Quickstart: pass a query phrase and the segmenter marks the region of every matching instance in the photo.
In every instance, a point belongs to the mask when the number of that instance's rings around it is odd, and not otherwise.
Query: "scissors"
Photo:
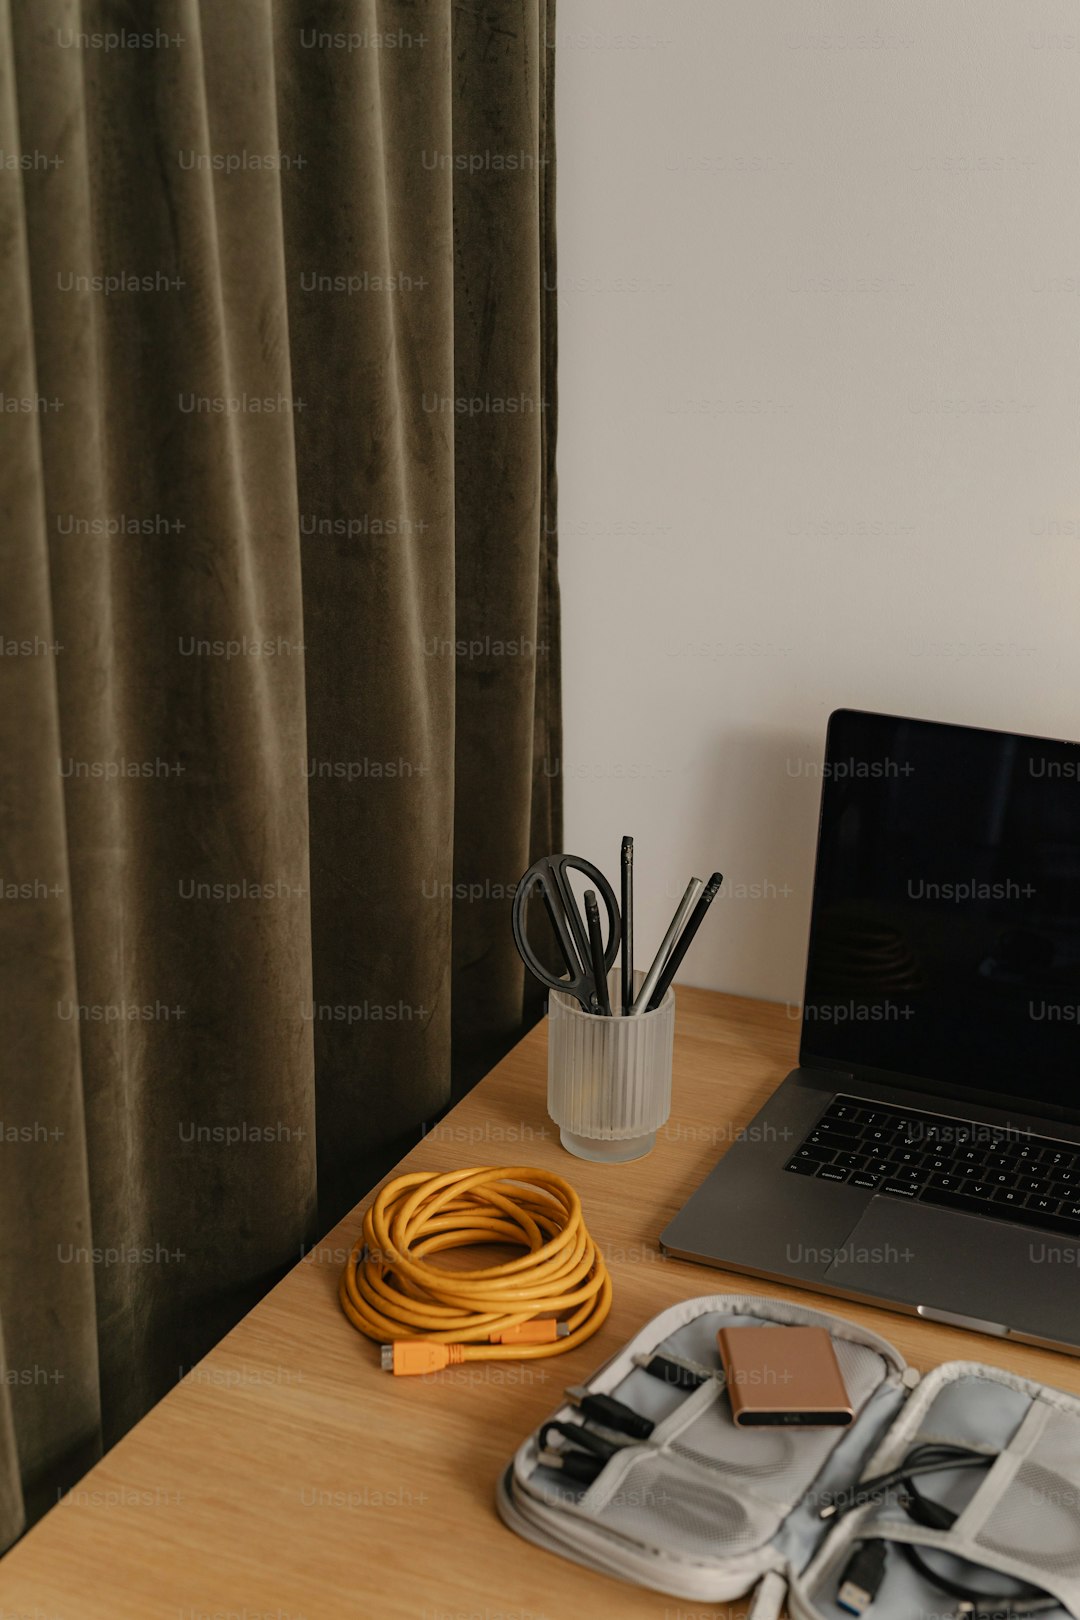
[[[587,929],[567,875],[570,870],[581,872],[596,891],[607,913],[607,942],[604,954],[605,970],[612,967],[620,944],[621,920],[615,896],[603,873],[589,861],[572,855],[560,854],[541,858],[530,867],[517,885],[512,914],[512,928],[516,946],[528,970],[547,987],[573,996],[586,1012],[597,1012],[599,1005]],[[543,900],[568,976],[556,979],[535,954],[526,935],[525,922],[528,900],[538,893]]]

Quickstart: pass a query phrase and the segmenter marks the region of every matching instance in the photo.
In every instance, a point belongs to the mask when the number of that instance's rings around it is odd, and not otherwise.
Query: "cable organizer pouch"
[[[522,1536],[583,1565],[675,1597],[707,1602],[731,1601],[756,1590],[750,1620],[776,1620],[786,1598],[795,1620],[837,1620],[872,1609],[870,1620],[901,1620],[931,1612],[1080,1619],[1080,1400],[992,1367],[953,1361],[920,1378],[887,1341],[850,1320],[760,1296],[723,1294],[690,1299],[661,1312],[576,1391],[576,1400],[609,1395],[653,1425],[647,1439],[635,1440],[589,1419],[602,1458],[588,1482],[577,1482],[564,1462],[568,1452],[587,1457],[569,1437],[583,1413],[568,1402],[524,1441],[500,1480],[496,1501],[502,1519]],[[722,1376],[716,1332],[737,1326],[815,1326],[829,1331],[854,1415],[848,1427],[735,1426]],[[861,1501],[859,1486],[912,1462],[912,1454],[938,1459],[915,1484],[923,1523],[910,1515],[910,1481]],[[678,1387],[654,1376],[635,1360],[658,1355],[706,1374],[694,1388]],[[851,1578],[852,1559],[866,1548],[876,1573],[867,1591]]]

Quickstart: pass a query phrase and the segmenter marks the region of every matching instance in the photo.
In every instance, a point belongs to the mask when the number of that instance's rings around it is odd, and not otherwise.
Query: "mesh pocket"
[[[642,1457],[632,1466],[591,1514],[600,1524],[646,1547],[700,1558],[733,1555],[759,1547],[768,1541],[776,1529],[776,1515],[769,1508],[723,1490],[706,1478],[692,1477],[673,1459],[661,1455]]]
[[[1073,1504],[1080,1502],[1080,1417],[1052,1407],[1044,1428],[1029,1452],[1030,1460],[1042,1468],[1060,1476],[1062,1484],[1070,1480],[1074,1487]]]
[[[1032,1395],[1013,1389],[986,1375],[958,1377],[941,1388],[924,1414],[917,1439],[947,1439],[954,1443],[974,1445],[992,1451],[1003,1450],[1014,1436],[1027,1415],[1032,1403]]]
[[[678,1439],[669,1443],[668,1449],[710,1471],[718,1480],[726,1475],[734,1488],[742,1487],[787,1508],[794,1506],[811,1484],[847,1430],[838,1428],[741,1428],[733,1423],[726,1397],[699,1416]]]
[[[1013,1558],[1045,1574],[1080,1575],[1080,1486],[1030,1457],[1022,1461],[1014,1477],[975,1538],[978,1545]]]
[[[1080,1418],[1040,1402],[1032,1408],[1032,1418],[1045,1424],[974,1537],[978,1545],[1010,1556],[1047,1575],[1080,1575]]]
[[[904,1553],[901,1543],[887,1538],[888,1548],[883,1582],[875,1597],[873,1612],[885,1620],[903,1620],[919,1615],[930,1620],[947,1620],[958,1613],[958,1604],[912,1565]],[[991,1565],[979,1563],[970,1552],[967,1556],[954,1555],[934,1542],[916,1537],[908,1538],[928,1568],[961,1585],[994,1594],[1016,1590],[1018,1595],[1028,1583],[1020,1575],[1000,1572]],[[840,1557],[833,1555],[809,1589],[809,1601],[816,1613],[839,1615],[838,1593],[854,1542],[843,1543]],[[1076,1612],[1065,1600],[1068,1592],[1050,1594],[1059,1598],[1060,1607],[1046,1611],[1039,1620],[1061,1620]],[[992,1611],[1000,1616],[1004,1610],[997,1604]],[[875,1517],[873,1529],[882,1523]]]
[[[732,1422],[727,1401],[722,1399],[707,1416],[691,1426],[685,1437],[670,1442],[669,1449],[707,1468],[751,1478],[767,1478],[782,1474],[792,1465],[796,1454],[796,1441],[790,1430],[782,1428],[768,1429],[741,1429]]]

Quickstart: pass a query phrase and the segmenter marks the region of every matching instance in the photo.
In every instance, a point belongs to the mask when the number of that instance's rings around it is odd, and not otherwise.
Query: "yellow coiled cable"
[[[466,1360],[530,1359],[566,1353],[596,1334],[609,1313],[613,1294],[606,1266],[584,1223],[579,1198],[567,1181],[552,1172],[525,1167],[479,1167],[439,1174],[413,1173],[395,1178],[382,1189],[364,1215],[362,1230],[343,1269],[338,1293],[343,1312],[361,1333],[384,1344],[383,1365],[397,1373],[424,1373]],[[431,1262],[429,1256],[454,1248],[502,1242],[525,1249],[521,1257],[479,1270],[450,1269]]]

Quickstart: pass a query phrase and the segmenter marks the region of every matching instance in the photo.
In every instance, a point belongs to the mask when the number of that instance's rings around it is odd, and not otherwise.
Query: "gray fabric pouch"
[[[585,1384],[588,1391],[612,1394],[656,1424],[648,1441],[622,1445],[590,1486],[579,1486],[541,1463],[537,1433],[523,1443],[500,1481],[496,1502],[502,1519],[522,1536],[585,1565],[676,1597],[720,1603],[756,1592],[750,1620],[774,1620],[786,1599],[799,1620],[843,1620],[835,1595],[855,1542],[871,1537],[916,1543],[943,1574],[989,1592],[1009,1586],[1008,1576],[1035,1585],[1059,1600],[1061,1608],[1047,1615],[1080,1618],[1080,1399],[984,1365],[948,1362],[920,1380],[890,1343],[850,1321],[764,1297],[723,1294],[686,1300],[655,1317]],[[741,1429],[733,1423],[722,1380],[713,1380],[688,1393],[668,1386],[634,1365],[635,1353],[658,1351],[717,1368],[716,1332],[723,1325],[819,1325],[829,1330],[856,1416],[850,1427]],[[948,1532],[923,1529],[897,1507],[869,1504],[834,1521],[821,1519],[821,1508],[834,1494],[899,1462],[916,1443],[931,1438],[985,1449],[998,1459],[987,1469],[934,1476],[933,1496],[959,1514]],[[885,1580],[873,1606],[873,1620],[900,1620],[957,1606],[918,1574],[899,1548],[888,1557]],[[567,1404],[550,1416],[573,1422],[576,1410]]]

